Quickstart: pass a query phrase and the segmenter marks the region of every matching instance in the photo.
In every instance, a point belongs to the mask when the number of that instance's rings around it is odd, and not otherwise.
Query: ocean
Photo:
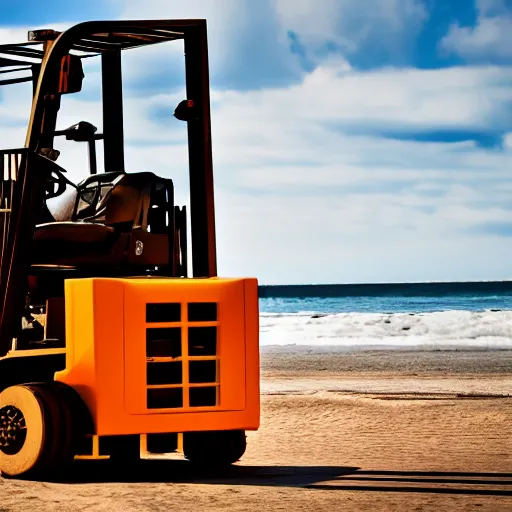
[[[260,322],[260,342],[262,346],[283,345],[303,345],[315,347],[335,346],[349,351],[382,349],[395,350],[512,350],[512,281],[496,282],[372,284],[358,285],[316,285],[260,286],[259,292]]]

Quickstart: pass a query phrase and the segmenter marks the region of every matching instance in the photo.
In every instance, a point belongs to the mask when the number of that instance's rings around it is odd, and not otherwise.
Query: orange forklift
[[[27,82],[34,84],[32,108],[24,148],[0,150],[0,472],[5,476],[43,478],[60,472],[75,459],[109,459],[127,464],[150,454],[182,453],[193,464],[210,467],[229,465],[240,459],[246,450],[246,431],[260,428],[258,282],[253,278],[222,278],[217,276],[206,20],[173,20],[83,22],[63,32],[45,30],[29,31],[27,43],[0,45],[0,86]],[[160,177],[146,169],[126,170],[123,129],[122,56],[125,50],[182,40],[185,54],[186,99],[177,105],[173,116],[187,124],[190,186],[189,209],[174,204],[173,179]],[[89,122],[81,121],[66,129],[57,130],[62,95],[80,93],[84,77],[83,58],[101,59],[102,133]],[[89,144],[89,176],[75,184],[57,163],[60,153],[54,146],[57,138]],[[104,172],[98,173],[96,141],[103,142]]]

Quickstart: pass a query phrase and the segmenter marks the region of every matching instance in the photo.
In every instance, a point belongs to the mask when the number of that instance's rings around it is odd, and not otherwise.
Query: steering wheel
[[[51,199],[62,195],[66,190],[67,186],[70,186],[75,189],[77,188],[75,184],[65,177],[66,170],[60,166],[55,162],[61,152],[50,148],[42,148],[35,153],[47,163],[50,163],[50,171],[46,178],[45,189],[45,200]]]
[[[57,169],[53,169],[47,179],[45,189],[45,200],[51,199],[57,197],[61,195],[65,192],[67,187],[70,186],[76,189],[76,185],[66,178],[61,170]]]

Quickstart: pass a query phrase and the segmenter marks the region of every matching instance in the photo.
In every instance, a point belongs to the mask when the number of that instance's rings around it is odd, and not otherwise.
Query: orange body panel
[[[55,379],[75,388],[89,408],[98,436],[113,435],[236,429],[257,430],[260,419],[258,291],[256,279],[91,278],[66,280],[66,369],[56,373]]]

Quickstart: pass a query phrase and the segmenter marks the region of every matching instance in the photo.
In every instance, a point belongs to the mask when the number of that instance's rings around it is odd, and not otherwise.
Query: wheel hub
[[[13,406],[7,406],[0,409],[0,451],[8,455],[13,455],[19,452],[25,443],[26,435],[26,425],[23,413],[17,408]]]

